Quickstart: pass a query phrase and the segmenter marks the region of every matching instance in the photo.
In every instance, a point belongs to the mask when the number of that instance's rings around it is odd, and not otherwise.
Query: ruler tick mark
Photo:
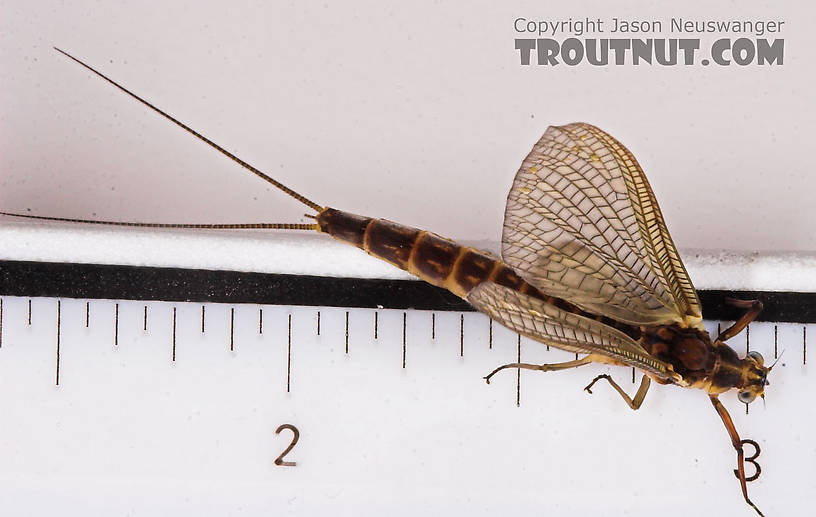
[[[464,315],[460,313],[460,357],[463,357],[463,352],[464,332]]]
[[[60,351],[61,309],[61,300],[57,299],[57,324],[56,347],[56,376],[55,380],[57,387],[59,384],[59,377],[60,373],[59,369],[60,365]]]
[[[89,326],[89,301],[86,301],[86,310],[85,327],[88,328]]]
[[[374,339],[377,340],[378,338],[378,312],[375,311],[374,316]]]
[[[115,305],[115,317],[114,342],[114,346],[118,346],[118,338],[119,316],[119,305],[117,302]]]
[[[317,320],[316,333],[319,337],[320,333],[320,311],[317,311]]]
[[[32,322],[32,314],[31,316],[32,310],[32,303],[31,299],[28,299],[28,326],[31,326]]]
[[[143,331],[147,331],[148,310],[148,309],[146,305],[145,304],[144,309]]]
[[[345,310],[345,354],[349,354],[349,312]]]
[[[405,369],[406,367],[407,337],[407,333],[406,331],[407,325],[407,313],[403,311],[403,320],[402,343],[402,368]]]
[[[205,307],[203,304],[201,307],[201,334],[205,333]]]
[[[435,313],[432,313],[432,340],[435,340]]]
[[[287,336],[287,373],[286,390],[288,394],[290,391],[291,363],[291,327],[292,315],[290,314],[288,315]]]
[[[636,372],[634,367],[632,367],[632,383],[634,384],[635,382]]]
[[[806,339],[807,335],[806,331],[807,327],[803,325],[803,365],[806,365],[807,353],[807,343]]]
[[[261,308],[259,308],[259,334],[260,336],[263,332],[263,309]]]
[[[175,362],[176,358],[176,307],[173,307],[172,328],[172,361]]]
[[[4,299],[0,298],[0,347],[2,347],[2,325],[3,305],[3,300]]]
[[[778,326],[774,324],[774,356],[775,360],[778,357],[777,353],[778,347]]]
[[[750,324],[747,324],[745,329],[746,335],[746,356],[750,350]],[[746,412],[747,410],[747,403],[746,405]]]
[[[516,403],[517,407],[520,407],[520,371],[521,369],[517,367],[517,380],[516,399]],[[521,363],[521,336],[522,335],[518,334],[517,341],[517,363]]]
[[[230,308],[230,351],[234,351],[234,308]]]
[[[492,318],[489,318],[489,349],[492,349],[493,341],[493,322]]]

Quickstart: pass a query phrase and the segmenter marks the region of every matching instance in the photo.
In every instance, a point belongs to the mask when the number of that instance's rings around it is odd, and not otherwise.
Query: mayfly
[[[772,366],[765,366],[761,354],[751,351],[742,360],[725,342],[746,327],[762,309],[761,301],[728,301],[746,312],[731,326],[712,339],[704,327],[699,299],[668,232],[654,194],[633,154],[612,136],[590,124],[578,123],[548,128],[521,164],[508,197],[503,228],[501,259],[428,232],[385,220],[357,215],[317,204],[267,175],[73,56],[55,49],[316,212],[312,224],[162,224],[104,221],[3,213],[33,219],[127,226],[224,229],[275,229],[319,231],[357,247],[433,285],[447,289],[511,330],[540,342],[585,356],[557,364],[512,363],[501,366],[486,376],[487,381],[500,370],[510,368],[547,372],[579,367],[593,362],[638,368],[644,374],[637,393],[631,398],[609,375],[599,375],[585,388],[590,394],[593,384],[605,379],[635,411],[641,406],[652,381],[704,390],[724,424],[737,455],[736,475],[745,501],[762,516],[748,496],[746,484],[760,476],[758,443],[740,437],[730,416],[717,396],[735,387],[739,401],[748,403],[763,395]],[[751,463],[756,471],[746,477],[745,461]],[[753,447],[753,455],[745,458],[744,445]]]

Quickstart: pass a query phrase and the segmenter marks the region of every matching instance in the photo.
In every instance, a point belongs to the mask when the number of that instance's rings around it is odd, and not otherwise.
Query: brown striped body
[[[601,322],[624,332],[635,339],[653,356],[673,366],[675,372],[681,376],[686,386],[700,388],[713,393],[719,393],[734,387],[739,387],[746,381],[739,375],[744,369],[742,362],[731,348],[721,342],[713,343],[707,333],[691,328],[682,328],[678,326],[636,327],[599,315],[591,314],[562,299],[544,294],[523,279],[501,260],[477,249],[461,245],[433,233],[381,219],[362,216],[326,207],[316,217],[320,231],[346,243],[351,244],[435,286],[445,288],[465,300],[471,290],[483,282],[491,281],[545,301],[560,308]]]
[[[548,298],[526,282],[500,260],[474,248],[463,246],[430,232],[406,226],[386,220],[361,216],[329,208],[318,214],[317,221],[321,231],[364,250],[370,254],[412,274],[433,285],[447,289],[464,299],[472,289],[482,282],[489,280],[537,297]]]
[[[353,245],[435,286],[445,288],[465,300],[470,291],[482,282],[490,281],[543,300],[564,310],[597,320],[624,332],[637,340],[641,335],[640,328],[586,312],[565,300],[542,293],[523,279],[501,260],[477,249],[461,245],[433,233],[386,220],[358,215],[326,207],[316,217],[320,231],[342,241]]]

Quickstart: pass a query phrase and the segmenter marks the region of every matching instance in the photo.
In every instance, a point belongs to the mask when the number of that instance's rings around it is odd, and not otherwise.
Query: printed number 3
[[[284,461],[283,459],[293,448],[299,440],[299,430],[294,426],[290,424],[282,424],[276,429],[275,434],[279,434],[282,430],[287,429],[293,431],[293,436],[292,440],[288,446],[274,461],[275,465],[282,466],[296,466],[296,462],[292,461]]]

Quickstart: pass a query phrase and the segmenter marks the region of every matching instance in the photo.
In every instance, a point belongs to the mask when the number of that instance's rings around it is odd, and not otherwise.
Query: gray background
[[[396,2],[314,3],[242,2],[108,2],[0,2],[0,208],[59,216],[185,222],[301,221],[304,209],[50,49],[55,44],[92,64],[254,164],[320,203],[426,228],[465,241],[498,241],[505,196],[520,161],[548,125],[583,120],[606,129],[634,151],[649,176],[678,247],[749,250],[815,250],[811,133],[816,118],[812,99],[815,10],[808,2],[687,3],[668,7],[639,2],[504,2],[416,2],[409,8]],[[784,19],[785,65],[780,67],[521,67],[514,47],[514,18],[549,19],[593,17]]]

